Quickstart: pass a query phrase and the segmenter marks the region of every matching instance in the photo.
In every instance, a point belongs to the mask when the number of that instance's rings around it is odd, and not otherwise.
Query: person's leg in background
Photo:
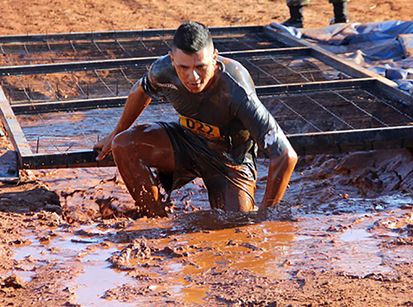
[[[287,5],[289,9],[290,14],[290,18],[281,24],[285,26],[300,28],[304,28],[304,23],[303,10],[304,6],[308,5],[310,1],[311,0],[287,0]]]
[[[334,17],[331,22],[331,24],[341,23],[345,23],[349,22],[348,11],[348,0],[329,0],[329,2],[333,5]]]

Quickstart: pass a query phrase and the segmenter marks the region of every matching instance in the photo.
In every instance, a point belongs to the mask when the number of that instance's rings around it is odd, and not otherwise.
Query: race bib
[[[195,119],[179,115],[179,119],[181,126],[182,126],[190,130],[196,134],[204,136],[206,138],[213,140],[221,139],[222,137],[219,128],[215,126],[205,123],[202,122]]]

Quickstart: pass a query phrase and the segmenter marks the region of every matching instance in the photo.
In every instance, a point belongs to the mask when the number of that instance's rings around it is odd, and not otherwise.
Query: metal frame
[[[173,35],[176,29],[145,29],[143,30],[126,30],[110,31],[88,32],[69,32],[65,33],[43,34],[10,35],[0,36],[0,43],[18,43],[41,42],[52,41],[89,40],[100,39],[100,40],[129,38],[140,37],[148,37],[162,35]],[[227,27],[210,27],[209,29],[212,35],[226,34],[231,33],[246,33],[244,32],[258,33],[264,31],[263,26],[229,26]]]
[[[146,64],[150,64],[160,57],[157,56],[150,57],[128,58],[123,59],[107,60],[101,60],[85,61],[50,64],[24,65],[14,66],[6,66],[0,67],[0,76],[19,75],[41,74],[74,71],[80,71],[96,69],[108,69],[122,67],[131,67]],[[287,55],[295,55],[300,56],[311,55],[311,49],[307,47],[290,47],[286,48],[259,49],[255,50],[232,51],[220,52],[221,55],[228,56],[233,58],[250,56],[248,57],[270,55],[274,56]]]
[[[272,26],[262,27],[213,28],[212,32],[219,33],[227,31],[263,31],[272,38],[291,47],[270,49],[226,52],[221,54],[234,57],[241,56],[250,56],[266,54],[289,55],[309,55],[340,71],[350,75],[353,79],[301,83],[261,86],[256,87],[258,95],[267,95],[281,93],[291,93],[320,90],[357,88],[366,89],[389,98],[395,105],[409,108],[413,108],[413,97],[397,89],[393,82],[378,75],[340,58],[329,52],[288,35]],[[72,151],[61,154],[37,154],[33,153],[14,114],[24,114],[70,110],[80,110],[119,106],[123,105],[126,97],[109,97],[63,101],[11,105],[0,88],[0,112],[18,155],[19,168],[28,169],[82,167],[110,166],[115,164],[110,158],[102,162],[96,162],[96,153],[92,150]],[[366,150],[388,148],[413,147],[413,126],[403,126],[399,127],[390,127],[314,133],[292,134],[287,136],[299,154],[336,153],[358,150]],[[27,65],[0,68],[0,75],[40,74],[44,73],[121,67],[153,62],[158,57],[145,57],[113,60],[61,63],[57,64]],[[0,42],[22,41],[26,42],[65,39],[90,39],[94,37],[109,38],[130,37],[136,35],[158,35],[160,30],[148,30],[144,31],[127,31],[87,33],[71,33],[47,35],[35,35],[0,37]],[[171,34],[174,30],[162,30],[163,34]]]
[[[413,96],[412,96],[405,92],[398,90],[396,83],[388,79],[346,60],[341,58],[330,52],[303,40],[298,39],[280,30],[277,25],[273,23],[272,25],[265,27],[265,33],[277,40],[289,46],[298,47],[307,47],[311,49],[310,55],[319,60],[355,78],[373,78],[377,80],[375,90],[379,91],[387,97],[392,99],[396,99],[413,107]]]
[[[123,106],[126,101],[127,96],[119,96],[115,97],[108,97],[72,100],[60,101],[24,103],[12,105],[11,107],[15,115],[28,114],[33,114],[63,111],[68,111],[87,110],[99,108],[110,108]],[[293,93],[318,90],[357,88],[365,88],[374,87],[377,79],[371,78],[360,78],[358,79],[350,79],[312,82],[302,83],[295,83],[274,85],[256,86],[256,91],[258,95],[267,95],[279,93]],[[157,103],[156,101],[151,103]]]

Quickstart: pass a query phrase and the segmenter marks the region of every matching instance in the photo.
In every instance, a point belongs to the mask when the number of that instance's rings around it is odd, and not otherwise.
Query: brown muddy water
[[[181,304],[186,305],[225,304],[233,290],[229,285],[241,285],[257,279],[285,281],[297,278],[301,271],[314,270],[319,272],[330,271],[356,278],[398,278],[393,266],[410,262],[413,256],[412,244],[401,244],[411,239],[413,220],[412,208],[413,200],[407,183],[397,174],[392,177],[385,172],[387,165],[378,168],[374,178],[381,180],[381,185],[369,177],[371,170],[365,171],[364,165],[350,167],[346,163],[358,158],[362,160],[365,154],[348,158],[341,156],[309,157],[303,158],[292,179],[290,187],[282,204],[264,214],[233,214],[209,210],[206,190],[201,180],[196,180],[172,194],[170,213],[167,218],[133,220],[122,217],[102,218],[102,208],[98,203],[106,202],[122,210],[133,207],[133,203],[117,173],[115,168],[42,170],[33,172],[34,176],[60,196],[64,221],[57,227],[51,228],[45,239],[28,235],[28,244],[15,250],[15,259],[22,269],[15,272],[28,282],[33,276],[33,266],[43,266],[50,262],[81,265],[82,271],[68,286],[74,294],[76,303],[86,306],[123,306]],[[34,148],[41,152],[61,151],[90,148],[99,136],[103,136],[113,128],[120,113],[120,109],[81,112],[44,114],[36,118],[24,116],[19,117],[25,133]],[[173,115],[164,116],[171,110],[165,105],[156,105],[143,115],[139,122],[171,120]],[[263,197],[267,160],[259,160],[259,177],[256,197],[258,202]],[[387,189],[382,185],[387,186],[397,180],[397,188]],[[400,167],[407,167],[402,157]],[[369,161],[376,158],[368,156]]]

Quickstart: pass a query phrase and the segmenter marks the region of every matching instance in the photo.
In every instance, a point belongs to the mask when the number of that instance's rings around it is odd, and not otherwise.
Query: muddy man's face
[[[212,80],[215,74],[217,66],[217,62],[216,62],[218,51],[211,46],[207,46],[195,53],[188,54],[177,48],[172,50],[169,54],[171,58],[174,67],[180,80],[187,90],[192,93],[199,93],[206,89]]]

